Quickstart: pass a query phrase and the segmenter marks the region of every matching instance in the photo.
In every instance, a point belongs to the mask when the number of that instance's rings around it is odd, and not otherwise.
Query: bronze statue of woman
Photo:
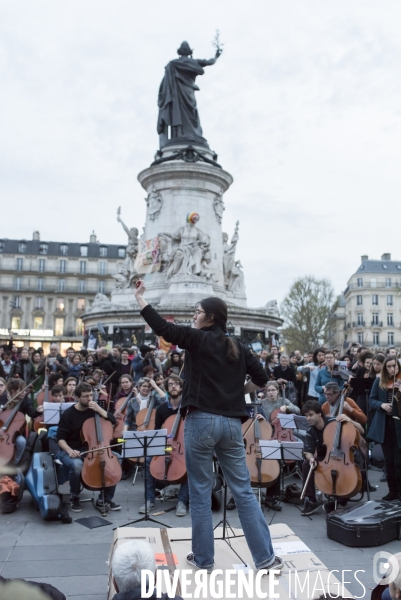
[[[177,51],[179,58],[169,62],[165,69],[165,74],[160,86],[158,98],[159,113],[157,127],[160,140],[160,149],[168,144],[181,143],[196,144],[208,147],[207,141],[203,136],[196,103],[195,92],[199,89],[195,82],[197,76],[205,74],[203,67],[213,65],[222,52],[221,48],[217,46],[215,57],[208,60],[192,58],[193,51],[185,40]]]

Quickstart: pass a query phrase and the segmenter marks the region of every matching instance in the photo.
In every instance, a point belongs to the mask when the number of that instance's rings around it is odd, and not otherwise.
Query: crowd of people
[[[80,512],[82,453],[86,451],[80,435],[84,421],[97,414],[115,426],[119,400],[128,398],[124,419],[124,430],[135,431],[138,425],[137,417],[140,411],[152,405],[156,410],[155,429],[161,429],[167,418],[183,411],[183,390],[186,377],[185,352],[180,347],[178,336],[171,350],[167,353],[150,343],[136,348],[115,347],[109,350],[104,344],[94,350],[68,348],[63,357],[57,344],[51,344],[48,355],[40,348],[18,347],[12,338],[0,348],[0,411],[13,406],[22,398],[18,410],[28,417],[27,421],[43,419],[43,406],[38,402],[40,394],[47,388],[54,402],[71,402],[71,407],[64,412],[57,427],[48,434],[54,441],[54,456],[70,485],[72,511]],[[360,453],[354,457],[362,470],[364,490],[368,485],[366,474],[368,444],[381,444],[384,459],[383,480],[387,481],[388,491],[383,500],[401,500],[401,365],[395,348],[391,347],[382,353],[375,353],[357,344],[352,344],[346,353],[322,347],[303,353],[297,350],[289,354],[281,352],[276,345],[253,355],[265,375],[253,388],[248,388],[250,400],[260,404],[259,417],[268,421],[275,410],[306,416],[308,427],[304,438],[303,485],[307,482],[303,515],[310,516],[323,506],[327,513],[338,506],[330,497],[324,504],[316,492],[313,469],[317,467],[322,457],[324,428],[334,420],[351,423],[360,436]],[[144,464],[147,472],[147,502],[139,510],[143,513],[155,508],[155,497],[160,484],[151,472],[151,459]],[[119,510],[121,506],[113,501],[115,485],[101,489],[96,505],[107,511]],[[178,494],[176,512],[177,517],[186,515],[191,501],[191,486],[185,481]],[[280,485],[277,481],[266,493],[265,504],[269,509],[280,510]],[[24,455],[27,431],[21,431],[15,440],[14,462],[18,465]],[[231,498],[227,508],[235,508],[247,492],[242,487],[238,493],[234,478],[231,485],[236,496]],[[188,426],[198,427],[196,418],[206,413],[185,412]],[[349,384],[355,390],[347,389],[342,413],[338,414],[339,402],[344,386]],[[127,461],[122,461],[122,477],[129,477],[133,465]],[[209,368],[219,373],[219,357],[211,355]],[[197,567],[210,569],[213,564],[199,565],[194,556],[188,561]],[[337,498],[339,505],[346,505],[347,499]],[[216,410],[212,404],[205,411],[209,414]],[[193,378],[193,367],[191,361],[187,366]],[[219,391],[221,399],[226,392],[222,387]]]

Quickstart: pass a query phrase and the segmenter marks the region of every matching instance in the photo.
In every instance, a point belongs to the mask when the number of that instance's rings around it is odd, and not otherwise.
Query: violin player
[[[302,466],[303,486],[305,486],[311,467],[316,468],[319,461],[325,457],[325,450],[323,442],[323,432],[328,423],[335,421],[347,422],[351,422],[362,436],[364,432],[363,427],[344,413],[335,417],[328,415],[324,415],[322,406],[319,401],[310,400],[305,403],[303,409],[303,413],[307,420],[309,426],[307,430],[304,445],[304,453],[305,459]],[[314,470],[312,472],[308,482],[305,495],[307,499],[301,515],[308,516],[318,511],[323,503],[317,501],[315,491],[315,485]]]
[[[171,374],[166,381],[166,385],[168,393],[167,401],[165,401],[157,407],[155,419],[155,430],[163,429],[163,425],[168,418],[173,415],[177,415],[181,405],[183,382],[177,375]],[[176,516],[181,517],[187,515],[187,507],[189,503],[189,495],[188,480],[181,485],[177,498]],[[150,467],[151,457],[147,458],[146,468],[148,472],[147,487],[148,511],[155,507],[155,497],[156,481],[151,474],[149,469]],[[143,505],[138,512],[145,513],[145,505]]]
[[[230,336],[227,331],[227,304],[218,297],[204,298],[196,305],[193,318],[193,327],[176,325],[165,320],[144,298],[145,286],[141,279],[136,284],[135,296],[141,310],[141,315],[157,335],[185,350],[186,375],[180,412],[185,418],[185,457],[188,474],[191,503],[192,535],[192,552],[187,557],[187,562],[194,567],[211,572],[214,567],[214,541],[211,502],[213,479],[213,457],[215,452],[236,503],[244,534],[257,569],[274,569],[280,571],[284,564],[283,560],[275,555],[268,526],[250,484],[250,478],[246,463],[241,423],[248,419],[244,395],[262,388],[267,382],[268,376],[262,365],[246,346]],[[252,377],[244,386],[246,374]]]
[[[0,397],[0,413],[6,410],[10,410],[14,408],[23,397],[23,399],[18,411],[24,415],[28,415],[31,419],[41,416],[43,412],[43,406],[39,406],[36,410],[33,406],[30,395],[31,388],[26,386],[25,382],[21,379],[14,378],[9,380],[5,386],[4,378],[0,380],[2,385],[0,392],[3,391]],[[19,465],[26,446],[26,439],[22,433],[19,433],[14,442],[15,450],[14,463]],[[20,392],[26,387],[25,394],[21,395]]]
[[[71,498],[71,511],[76,512],[81,512],[82,508],[79,499],[81,485],[80,480],[80,476],[83,465],[83,460],[80,453],[87,451],[81,438],[81,432],[84,422],[92,417],[97,413],[104,419],[109,420],[114,426],[116,423],[114,416],[103,409],[93,400],[93,393],[91,385],[87,383],[79,384],[74,392],[78,402],[66,410],[62,415],[58,426],[57,437],[57,441],[60,449],[55,458],[59,460],[68,470],[68,479],[70,484]],[[104,488],[104,498],[107,509],[113,511],[120,510],[121,506],[113,502],[115,490],[115,486]],[[103,503],[100,495],[95,505],[99,508],[103,507]],[[104,440],[108,444],[109,440]]]

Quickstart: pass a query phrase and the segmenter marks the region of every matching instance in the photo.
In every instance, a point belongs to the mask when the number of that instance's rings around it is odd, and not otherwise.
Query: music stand
[[[69,408],[74,404],[70,402],[66,403],[44,402],[43,405],[44,409],[43,414],[43,425],[58,425],[62,414]]]
[[[230,548],[243,564],[244,566],[248,566],[246,562],[243,560],[232,546],[230,540],[235,538],[244,537],[244,534],[237,535],[234,531],[232,527],[229,523],[227,517],[227,510],[226,506],[227,502],[227,483],[224,474],[219,476],[222,477],[223,481],[224,492],[223,499],[223,518],[219,522],[213,529],[214,532],[222,523],[223,527],[222,537],[214,537],[214,540],[220,540],[225,541]],[[182,538],[178,539],[171,539],[171,542],[178,541],[191,541],[191,538]],[[232,535],[227,535],[226,532],[227,528],[230,530]]]
[[[160,525],[164,527],[171,527],[150,517],[148,513],[147,496],[147,484],[148,478],[146,465],[148,456],[164,456],[167,442],[167,429],[159,430],[135,431],[123,431],[123,437],[125,441],[123,445],[123,458],[144,458],[145,472],[144,482],[145,488],[145,516],[120,526],[123,527],[145,521],[149,521]]]
[[[303,442],[281,442],[277,440],[260,440],[260,446],[262,454],[262,460],[279,460],[281,468],[280,469],[280,502],[284,496],[284,465],[286,460],[298,461],[303,459],[303,449],[304,445]]]

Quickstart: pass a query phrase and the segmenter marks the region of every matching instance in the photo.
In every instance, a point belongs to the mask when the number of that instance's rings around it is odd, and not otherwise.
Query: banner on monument
[[[148,240],[140,240],[139,243],[138,253],[135,262],[135,268],[138,274],[145,274],[159,271],[161,267],[161,255],[159,241],[159,236]]]

